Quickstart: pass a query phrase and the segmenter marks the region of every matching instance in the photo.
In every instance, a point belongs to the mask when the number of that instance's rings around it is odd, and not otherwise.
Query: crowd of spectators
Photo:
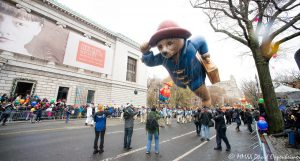
[[[0,117],[3,125],[7,125],[4,123],[8,120],[30,120],[31,123],[39,122],[43,119],[65,119],[67,116],[71,118],[82,118],[86,117],[87,107],[90,106],[93,108],[93,113],[95,113],[95,107],[93,103],[85,104],[81,104],[67,105],[65,99],[58,99],[58,100],[43,98],[42,100],[38,95],[32,96],[28,96],[30,95],[24,96],[20,95],[15,97],[8,97],[7,94],[3,94],[0,98],[1,102],[0,103]],[[118,117],[122,114],[120,108],[116,108],[107,106],[105,108],[109,110],[113,114],[109,117]]]

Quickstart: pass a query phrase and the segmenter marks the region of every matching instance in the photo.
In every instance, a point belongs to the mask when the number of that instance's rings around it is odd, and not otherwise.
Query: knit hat
[[[98,110],[100,111],[104,111],[104,106],[101,104],[98,105]]]
[[[152,47],[156,46],[157,43],[161,40],[167,38],[182,38],[186,39],[190,37],[191,35],[191,33],[187,30],[183,28],[179,27],[179,25],[172,21],[168,20],[164,21],[163,21],[159,26],[156,33],[151,37],[149,41],[149,45]]]

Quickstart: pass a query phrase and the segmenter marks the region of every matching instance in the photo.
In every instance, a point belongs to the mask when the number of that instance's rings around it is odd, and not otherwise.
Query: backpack
[[[146,122],[146,129],[151,132],[154,132],[159,126],[159,125],[156,119],[155,119],[151,117],[149,117]]]

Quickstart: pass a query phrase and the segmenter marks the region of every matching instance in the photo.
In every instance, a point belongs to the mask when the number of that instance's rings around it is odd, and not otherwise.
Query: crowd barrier
[[[10,114],[9,119],[8,117],[8,122],[15,121],[19,121],[30,120],[30,116],[32,116],[32,115],[29,110],[21,110],[19,111],[12,111]],[[41,119],[45,120],[46,119],[65,119],[66,117],[66,113],[62,111],[42,111],[42,115]],[[79,118],[86,118],[86,113],[82,113],[80,114],[77,112],[78,113],[70,114],[70,118],[74,119]],[[0,112],[0,117],[2,117],[3,112]]]
[[[13,110],[10,114],[9,119],[8,117],[8,122],[17,121],[31,120],[30,119],[30,117],[31,115],[29,110],[19,110],[17,111]],[[44,120],[49,120],[54,119],[52,120],[59,119],[66,119],[66,112],[64,111],[47,111],[43,110],[41,119]],[[82,118],[86,118],[86,113],[84,112],[78,113],[80,112],[74,111],[74,113],[70,114],[70,118],[73,119]],[[120,113],[114,113],[110,116],[113,117],[120,117]],[[2,116],[3,112],[1,110],[0,114],[0,118],[2,118]]]
[[[258,159],[262,161],[268,161],[269,159],[268,160],[268,155],[267,155],[265,146],[266,146],[264,142],[263,143],[260,137],[260,134],[258,130],[257,123],[258,122],[254,121],[255,126],[255,130],[252,132],[256,134],[255,135],[253,138],[250,139],[257,139],[257,142],[256,142],[252,145],[249,147],[253,147],[254,150],[256,148],[259,147],[259,149],[260,154],[258,155],[261,157],[257,157],[252,160],[256,160]]]

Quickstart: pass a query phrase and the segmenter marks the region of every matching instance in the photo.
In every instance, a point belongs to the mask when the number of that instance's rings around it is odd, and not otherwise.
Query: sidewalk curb
[[[264,139],[265,137],[266,143],[267,144],[272,155],[277,156],[279,156],[272,143],[271,142],[271,141],[268,135],[263,135]],[[273,158],[274,161],[281,161],[281,159],[277,158],[275,159]]]

